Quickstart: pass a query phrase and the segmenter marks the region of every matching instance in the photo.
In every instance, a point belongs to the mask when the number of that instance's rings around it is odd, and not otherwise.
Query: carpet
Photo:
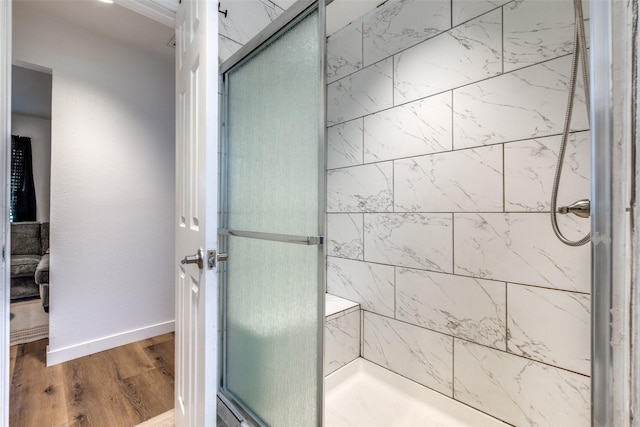
[[[47,338],[49,334],[49,314],[43,310],[41,299],[12,303],[10,306],[11,317],[10,324],[10,345],[22,344],[42,339]]]

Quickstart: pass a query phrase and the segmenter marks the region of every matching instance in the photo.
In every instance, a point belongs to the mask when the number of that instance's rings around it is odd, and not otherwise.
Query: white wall
[[[52,364],[172,330],[174,317],[173,261],[174,243],[173,223],[174,207],[174,66],[173,62],[96,35],[84,29],[42,14],[38,10],[38,2],[14,2],[14,58],[53,69],[51,200],[51,319],[48,363]]]
[[[36,196],[37,215],[36,220],[40,222],[47,222],[50,218],[50,182],[51,160],[51,120],[42,118],[19,114],[12,114],[12,134],[31,138],[32,148],[32,158],[34,181]]]

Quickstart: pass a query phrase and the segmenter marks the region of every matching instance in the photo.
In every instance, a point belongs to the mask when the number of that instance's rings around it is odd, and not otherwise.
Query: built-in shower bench
[[[325,339],[324,372],[325,376],[360,357],[361,310],[358,303],[336,296],[329,294],[325,294],[325,313],[326,319],[325,328]]]

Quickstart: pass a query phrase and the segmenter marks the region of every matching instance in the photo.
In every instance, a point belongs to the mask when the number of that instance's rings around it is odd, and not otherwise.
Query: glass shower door
[[[324,134],[322,130],[324,99],[321,89],[325,53],[320,44],[324,38],[319,8],[308,4],[303,12],[230,68],[223,64],[224,109],[221,194],[225,194],[220,242],[228,256],[222,272],[223,318],[221,392],[260,424],[275,426],[303,426],[322,425],[322,346],[323,310],[323,206]]]

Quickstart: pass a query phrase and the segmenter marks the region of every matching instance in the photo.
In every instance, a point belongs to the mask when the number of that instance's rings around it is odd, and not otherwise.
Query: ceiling
[[[175,50],[167,45],[175,32],[172,28],[117,4],[109,4],[93,0],[14,0],[14,7],[29,8],[34,8],[41,12],[51,16],[58,20],[65,21],[84,28],[104,37],[128,44],[135,48],[160,55],[169,60],[174,60]],[[139,3],[144,3],[140,0],[132,0]]]

